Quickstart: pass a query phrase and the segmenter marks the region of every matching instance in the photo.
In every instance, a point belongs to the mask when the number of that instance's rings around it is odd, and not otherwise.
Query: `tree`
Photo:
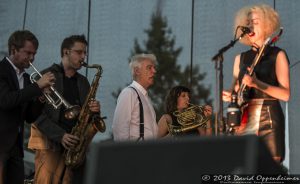
[[[175,43],[176,37],[172,35],[172,30],[168,27],[166,18],[162,16],[160,8],[158,7],[156,12],[152,13],[151,19],[150,28],[145,30],[145,32],[148,36],[147,40],[143,41],[143,47],[140,46],[137,39],[134,40],[134,47],[131,52],[131,56],[140,53],[152,53],[157,57],[158,61],[156,71],[157,69],[156,77],[154,83],[154,85],[149,88],[149,93],[155,109],[158,120],[164,112],[164,103],[165,97],[169,90],[176,85],[180,85],[189,86],[192,92],[192,97],[191,102],[197,104],[208,104],[212,101],[208,99],[209,95],[209,90],[199,83],[205,78],[206,73],[200,74],[199,71],[199,67],[197,66],[193,67],[193,71],[192,80],[189,80],[190,72],[190,66],[186,66],[182,72],[181,67],[177,62],[177,59],[182,51],[182,47],[175,48]],[[118,93],[112,93],[115,97],[120,93],[120,88]],[[189,82],[192,81],[192,84]]]
[[[157,71],[155,80],[155,84],[149,89],[149,92],[157,112],[163,112],[163,106],[162,106],[164,99],[167,90],[174,86],[174,82],[178,82],[181,76],[180,67],[177,63],[177,58],[183,49],[181,48],[174,49],[175,41],[175,37],[171,36],[172,32],[170,28],[167,27],[167,21],[159,15],[153,13],[151,20],[151,28],[145,31],[146,34],[148,34],[148,40],[144,42],[145,49],[141,48],[137,40],[135,40],[135,48],[132,52],[132,56],[136,53],[151,53],[155,54],[158,59],[157,67]]]

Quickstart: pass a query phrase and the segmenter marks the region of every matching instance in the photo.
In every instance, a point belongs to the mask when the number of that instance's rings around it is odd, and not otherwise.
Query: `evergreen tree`
[[[167,27],[167,21],[159,15],[153,13],[151,20],[151,28],[144,31],[148,36],[148,40],[144,43],[145,49],[141,48],[136,39],[135,42],[135,48],[131,55],[138,53],[153,53],[157,57],[158,61],[156,68],[156,77],[154,83],[154,85],[149,88],[149,92],[155,108],[157,112],[163,112],[163,104],[165,96],[168,90],[169,89],[174,86],[174,82],[178,82],[181,76],[180,67],[177,63],[177,58],[183,49],[181,48],[174,49],[175,41],[175,37],[170,36],[172,32],[170,28]]]
[[[172,30],[168,27],[166,18],[162,16],[159,7],[156,12],[152,14],[150,28],[145,30],[145,32],[148,36],[148,40],[143,41],[143,47],[140,46],[136,38],[134,42],[134,47],[131,52],[131,56],[142,53],[150,53],[154,54],[157,58],[156,74],[155,78],[154,83],[149,89],[149,95],[153,103],[156,113],[158,120],[164,112],[164,101],[167,94],[169,90],[173,87],[177,85],[183,85],[191,88],[192,96],[191,102],[197,104],[210,104],[212,100],[208,99],[209,95],[209,89],[207,89],[202,85],[200,83],[205,77],[206,74],[200,74],[198,65],[193,67],[193,71],[192,80],[189,80],[190,76],[190,66],[186,66],[182,72],[181,66],[177,63],[177,59],[182,51],[182,47],[175,48],[175,43],[176,37],[172,35]],[[117,93],[113,93],[113,97],[117,97],[121,90],[119,89]]]
[[[173,87],[177,85],[182,85],[189,86],[192,92],[192,102],[196,104],[207,104],[212,102],[208,99],[209,95],[209,90],[199,83],[204,79],[206,74],[200,74],[198,66],[193,67],[192,83],[191,85],[189,80],[190,72],[190,66],[186,66],[182,72],[181,70],[181,66],[177,63],[177,59],[180,54],[183,47],[175,48],[175,36],[172,36],[172,30],[168,27],[166,18],[162,16],[160,11],[156,11],[158,12],[152,14],[151,21],[151,27],[144,32],[148,35],[148,40],[144,42],[144,49],[139,45],[137,40],[135,40],[134,49],[132,52],[132,55],[139,53],[151,53],[155,54],[158,60],[157,67],[157,71],[155,80],[154,85],[149,88],[149,92],[157,114],[158,119],[164,112],[164,103],[165,97],[169,90]]]

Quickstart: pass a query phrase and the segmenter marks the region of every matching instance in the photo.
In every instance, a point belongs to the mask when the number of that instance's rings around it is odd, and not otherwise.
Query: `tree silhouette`
[[[156,75],[154,85],[149,88],[149,95],[152,101],[157,115],[158,120],[164,112],[164,103],[165,97],[171,88],[177,85],[183,85],[191,88],[192,96],[191,102],[197,104],[210,104],[212,100],[208,99],[209,95],[209,90],[199,83],[205,78],[205,73],[201,74],[198,66],[193,66],[193,71],[192,80],[190,80],[190,65],[186,66],[182,72],[181,65],[177,64],[177,59],[182,51],[182,47],[175,48],[175,43],[176,37],[172,34],[172,30],[168,26],[166,17],[163,17],[161,13],[161,9],[158,4],[157,11],[152,14],[151,19],[150,28],[145,30],[145,32],[148,36],[148,39],[143,41],[143,48],[139,43],[137,39],[134,40],[134,46],[131,52],[131,56],[142,53],[150,53],[154,54],[157,58]],[[117,97],[121,90],[116,93],[112,93],[114,97]],[[191,85],[189,81],[193,81]]]

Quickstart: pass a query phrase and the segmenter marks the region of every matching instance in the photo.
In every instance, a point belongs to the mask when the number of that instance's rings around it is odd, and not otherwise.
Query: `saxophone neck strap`
[[[139,104],[140,116],[140,125],[139,129],[140,131],[140,135],[138,139],[137,140],[137,141],[142,140],[144,140],[144,118],[143,107],[141,99],[137,91],[134,87],[130,86],[130,88],[131,88],[136,92],[138,100],[139,100]]]

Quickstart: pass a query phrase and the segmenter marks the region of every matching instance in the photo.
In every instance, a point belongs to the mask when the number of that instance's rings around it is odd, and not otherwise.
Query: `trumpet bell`
[[[71,106],[64,111],[64,115],[66,119],[70,119],[68,120],[74,119],[78,117],[81,109],[80,106],[76,105],[72,106]]]

